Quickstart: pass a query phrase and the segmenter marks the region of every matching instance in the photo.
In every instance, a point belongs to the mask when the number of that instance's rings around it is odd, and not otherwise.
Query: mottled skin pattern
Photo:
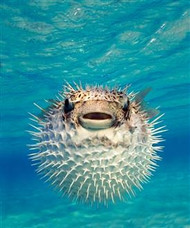
[[[102,203],[107,204],[110,200],[115,202],[118,198],[122,200],[128,195],[134,194],[134,188],[142,188],[141,184],[149,179],[156,165],[155,161],[160,159],[156,152],[162,150],[162,146],[155,145],[161,141],[161,137],[154,135],[163,131],[163,127],[155,129],[154,127],[161,115],[155,119],[150,123],[149,120],[153,112],[144,109],[142,100],[148,91],[138,95],[131,94],[126,93],[126,90],[109,90],[108,88],[96,87],[86,87],[85,89],[77,86],[75,90],[69,85],[64,93],[60,94],[61,98],[59,101],[55,101],[48,111],[44,111],[43,119],[33,116],[37,120],[40,127],[35,127],[38,131],[31,134],[39,141],[31,148],[39,150],[31,156],[32,160],[37,162],[37,172],[41,174],[45,177],[63,193],[78,201],[94,203]]]

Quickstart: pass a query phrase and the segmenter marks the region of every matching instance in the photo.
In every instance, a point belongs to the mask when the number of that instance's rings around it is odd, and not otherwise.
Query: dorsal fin
[[[135,101],[137,104],[142,102],[147,94],[153,89],[149,87],[144,89],[135,96]]]
[[[158,109],[153,108],[145,107],[145,110],[149,118],[152,118],[158,115],[160,112]]]
[[[148,118],[152,118],[159,114],[159,110],[157,109],[148,107],[147,103],[144,100],[144,99],[146,96],[152,89],[153,88],[149,87],[144,89],[136,95],[134,99],[135,102],[140,105],[140,109],[141,111],[145,111],[147,115]]]

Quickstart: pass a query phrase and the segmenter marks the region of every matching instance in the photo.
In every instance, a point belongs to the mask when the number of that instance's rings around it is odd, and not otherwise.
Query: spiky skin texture
[[[161,137],[155,135],[163,131],[162,128],[155,129],[154,125],[161,116],[150,122],[148,114],[143,108],[139,99],[135,99],[134,93],[126,94],[125,90],[109,90],[108,88],[90,87],[83,89],[80,86],[75,89],[68,85],[67,90],[61,96],[61,100],[55,102],[44,114],[43,119],[33,116],[37,121],[40,126],[36,127],[37,131],[31,133],[38,142],[31,147],[38,150],[38,152],[31,154],[31,159],[37,163],[37,172],[41,174],[64,194],[72,198],[83,202],[98,203],[102,203],[106,204],[110,201],[116,202],[117,198],[122,200],[127,195],[134,195],[134,188],[142,188],[141,184],[148,180],[156,166],[156,161],[160,159],[157,153],[163,147],[155,145],[161,141]],[[80,124],[79,115],[84,112],[88,112],[99,109],[98,111],[104,110],[114,116],[114,125],[105,129],[93,130],[84,127]],[[65,112],[65,99],[69,99],[73,106],[72,110]],[[126,103],[128,104],[127,108],[123,108]]]

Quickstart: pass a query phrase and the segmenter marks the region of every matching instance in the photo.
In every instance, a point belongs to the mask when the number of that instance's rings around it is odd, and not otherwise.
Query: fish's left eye
[[[67,113],[73,110],[74,108],[74,106],[72,102],[70,102],[68,98],[65,99],[64,108],[64,112]]]
[[[124,103],[123,107],[123,111],[126,112],[128,111],[129,105],[129,100],[128,100]]]

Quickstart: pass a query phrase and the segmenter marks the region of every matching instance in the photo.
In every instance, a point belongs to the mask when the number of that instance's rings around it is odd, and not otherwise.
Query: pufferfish
[[[74,88],[68,83],[64,89],[46,110],[37,105],[43,112],[42,118],[32,115],[38,126],[31,125],[36,129],[31,132],[37,142],[30,148],[38,151],[29,155],[37,166],[37,173],[41,174],[64,195],[80,202],[87,202],[93,204],[116,202],[118,199],[125,200],[127,196],[135,195],[135,189],[142,189],[142,183],[147,182],[155,169],[160,158],[156,153],[162,151],[163,147],[157,144],[163,140],[159,134],[164,131],[164,126],[155,128],[156,124],[160,123],[161,114],[151,122],[150,119],[158,114],[158,110],[145,107],[143,99],[149,91],[149,88],[139,93],[128,93],[128,86],[124,89],[119,88],[109,89],[108,87],[96,86],[86,86],[85,88],[76,84]]]

